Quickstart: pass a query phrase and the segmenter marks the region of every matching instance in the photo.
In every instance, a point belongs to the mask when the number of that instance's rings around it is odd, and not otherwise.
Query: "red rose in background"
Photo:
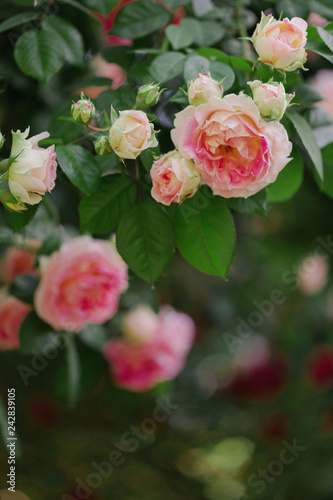
[[[328,344],[324,344],[315,348],[309,355],[305,361],[305,376],[307,381],[314,389],[321,390],[325,390],[333,388],[333,346]]]

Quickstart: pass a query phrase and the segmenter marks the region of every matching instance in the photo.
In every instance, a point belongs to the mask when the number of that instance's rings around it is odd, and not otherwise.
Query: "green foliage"
[[[183,70],[186,59],[185,55],[179,52],[167,52],[163,54],[156,57],[150,66],[149,71],[152,77],[156,80],[160,82],[164,82],[169,80],[175,77],[180,74]]]
[[[267,199],[267,190],[263,189],[254,195],[247,198],[231,198],[227,200],[227,204],[231,209],[244,214],[256,214],[264,216],[268,215],[267,214],[267,207],[266,203]]]
[[[33,274],[24,274],[17,277],[14,282],[10,285],[9,290],[10,295],[12,295],[23,302],[30,304],[33,304],[34,294],[38,285],[40,277]]]
[[[323,179],[323,165],[321,152],[319,148],[315,137],[313,132],[311,128],[307,122],[301,115],[294,113],[289,112],[287,116],[295,127],[297,133],[301,140],[313,163],[320,178]]]
[[[100,174],[101,174],[99,165],[96,159],[89,151],[78,145],[69,145],[67,146],[58,146],[56,147],[58,161],[61,168],[72,183],[79,189],[88,195],[92,195],[98,187],[100,183]]]
[[[117,229],[116,238],[117,248],[120,254],[132,270],[141,278],[153,284],[168,267],[174,254],[175,246],[175,239],[174,230],[171,221],[164,211],[158,206],[152,203],[140,203],[126,211],[120,220]]]
[[[136,196],[136,188],[134,183],[128,178],[121,175],[112,175],[102,178],[101,183],[94,196],[92,197],[85,195],[82,199],[79,206],[80,224],[82,231],[89,231],[96,234],[105,233],[112,230],[118,223],[122,215],[130,206],[134,204]]]
[[[177,248],[185,259],[192,265],[205,273],[225,277],[231,262],[235,247],[235,230],[232,218],[224,200],[218,197],[213,197],[201,190],[194,197],[187,200],[177,208],[173,219],[175,227],[177,239]]]
[[[290,156],[293,158],[280,173],[274,183],[269,185],[267,189],[267,202],[281,202],[291,198],[299,189],[303,180],[303,162],[301,157],[296,148],[294,148]]]
[[[117,6],[118,2],[117,0],[84,0],[85,5],[91,9],[95,11],[99,12],[105,15],[107,15],[110,11],[112,9]]]
[[[156,31],[162,27],[166,23],[170,20],[170,14],[159,3],[149,0],[139,0],[132,5],[130,4],[124,7],[117,16],[116,21],[111,33],[118,36],[134,39],[143,37]]]
[[[30,11],[28,12],[24,12],[20,14],[18,14],[0,23],[0,33],[2,33],[8,30],[16,27],[21,25],[22,24],[30,22],[38,18],[40,13],[36,12]]]
[[[20,353],[34,355],[36,350],[39,354],[46,348],[53,348],[53,350],[61,345],[59,334],[55,333],[51,327],[40,319],[35,312],[32,312],[27,315],[20,328]]]

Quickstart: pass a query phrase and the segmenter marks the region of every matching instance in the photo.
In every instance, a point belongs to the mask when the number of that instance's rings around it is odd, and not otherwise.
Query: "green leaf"
[[[187,5],[192,1],[190,0],[164,0],[165,6],[166,4],[169,8],[174,9],[182,6]]]
[[[193,34],[189,31],[182,24],[177,26],[175,25],[170,25],[165,29],[165,33],[173,48],[175,50],[181,49],[190,46],[193,42]]]
[[[92,348],[100,352],[105,344],[109,339],[108,333],[104,327],[100,325],[87,324],[82,331],[78,333],[78,337],[87,345]]]
[[[25,12],[20,14],[18,14],[0,23],[0,33],[1,33],[18,26],[22,24],[30,22],[38,18],[40,14],[38,12],[30,11],[29,12]]]
[[[323,148],[322,152],[324,165],[324,178],[322,184],[319,179],[316,179],[319,185],[319,186],[326,195],[333,199],[333,143],[332,143]]]
[[[321,27],[317,27],[317,30],[320,37],[328,48],[333,52],[333,35]]]
[[[111,32],[114,35],[134,39],[142,37],[152,33],[160,29],[162,26],[170,21],[171,17],[166,9],[155,1],[147,0],[139,0],[122,8],[116,18],[115,24]]]
[[[80,3],[79,1],[73,0],[60,0],[61,2],[72,6],[83,12],[96,22],[98,22],[98,21],[91,11]]]
[[[84,0],[85,5],[93,10],[101,13],[105,15],[109,14],[109,13],[112,9],[118,5],[119,1],[117,0]]]
[[[214,48],[200,48],[196,50],[198,54],[203,56],[212,61],[218,61],[223,62],[232,67],[233,70],[237,70],[246,73],[252,72],[252,66],[251,62],[239,57],[230,56],[219,50]]]
[[[65,336],[66,354],[67,354],[68,382],[68,402],[70,407],[73,408],[75,407],[79,394],[81,373],[80,365],[80,361],[74,336],[69,334]]]
[[[50,16],[45,19],[42,24],[42,28],[45,32],[49,33],[52,40],[60,54],[62,54],[66,61],[75,66],[82,67],[84,64],[84,47],[82,35],[71,23],[57,16]]]
[[[310,126],[307,122],[301,115],[294,113],[288,113],[287,116],[295,127],[296,131],[300,138],[312,161],[319,175],[320,179],[323,179],[323,165],[322,156],[319,148],[314,134]]]
[[[213,45],[217,42],[222,39],[225,33],[225,30],[221,24],[217,22],[211,21],[200,21],[194,18],[186,17],[182,22],[181,27],[182,25],[183,29],[191,33],[195,44],[200,47],[205,47]]]
[[[267,214],[267,208],[266,204],[267,194],[266,189],[263,189],[254,195],[247,198],[229,198],[227,201],[228,206],[233,210],[237,211],[244,214],[256,214],[264,216],[268,215]]]
[[[216,9],[216,8],[212,1],[210,0],[193,0],[192,3],[194,12],[197,17],[202,17],[209,13],[210,13]]]
[[[150,170],[154,161],[154,157],[156,156],[160,156],[161,154],[159,146],[158,146],[154,148],[147,149],[141,152],[140,157],[140,159],[144,167],[147,171],[148,172],[150,172]]]
[[[54,74],[58,72],[62,66],[64,61],[64,55],[61,54],[55,44],[50,32],[44,30],[36,31],[30,31],[25,32],[17,41],[15,45],[14,54],[15,61],[22,72],[44,83],[51,78]]]
[[[219,197],[206,196],[201,189],[194,197],[187,200],[177,208],[173,219],[177,238],[177,247],[184,258],[192,265],[204,273],[225,277],[234,252],[236,236],[232,216],[223,199]]]
[[[91,195],[95,192],[100,183],[100,167],[94,156],[81,146],[75,145],[70,145],[66,146],[57,146],[56,149],[57,159],[60,166],[63,171],[72,183],[78,188],[86,194]]]
[[[209,73],[209,61],[205,57],[194,55],[188,58],[185,64],[184,71],[184,78],[185,82],[189,81],[194,80],[198,77],[199,73]]]
[[[24,303],[33,304],[34,294],[38,285],[40,277],[32,274],[24,274],[19,276],[18,276],[10,286],[9,289],[9,293]]]
[[[281,202],[291,198],[299,189],[303,180],[303,163],[298,151],[294,148],[291,154],[292,159],[290,163],[288,163],[280,173],[274,183],[269,185],[267,189],[267,202]]]
[[[318,145],[319,148],[323,148],[327,146],[329,144],[333,142],[333,124],[332,124],[314,128],[313,131],[316,138]]]
[[[161,55],[160,55],[154,59],[149,68],[149,72],[153,78],[157,81],[161,82],[165,82],[175,77],[180,74],[183,70],[186,58],[185,55],[179,52],[167,52]]]
[[[209,66],[209,70],[212,76],[215,80],[219,81],[223,80],[222,86],[224,91],[229,90],[232,86],[235,80],[235,74],[231,67],[223,62],[217,61],[212,61]]]
[[[62,342],[58,333],[55,333],[51,327],[39,318],[35,312],[32,312],[27,315],[22,324],[19,332],[20,342],[20,350],[21,354],[35,354],[34,351],[38,351],[39,353],[48,352],[48,350],[62,349]]]
[[[93,197],[83,196],[79,206],[80,226],[82,231],[88,231],[94,233],[105,233],[112,230],[117,224],[121,216],[130,206],[134,204],[136,195],[136,186],[129,178],[116,174],[101,178],[101,183],[97,191],[95,192]]]
[[[32,205],[28,206],[27,210],[24,211],[20,213],[16,213],[12,212],[8,213],[8,214],[9,223],[15,233],[21,230],[32,220],[36,213],[39,207],[39,204],[35,204],[37,205]]]
[[[144,203],[136,205],[125,213],[120,220],[117,230],[116,237],[117,248],[120,254],[132,270],[141,278],[153,284],[162,273],[166,270],[172,259],[175,248],[175,236],[173,227],[171,221],[164,211],[157,205],[150,203]]]

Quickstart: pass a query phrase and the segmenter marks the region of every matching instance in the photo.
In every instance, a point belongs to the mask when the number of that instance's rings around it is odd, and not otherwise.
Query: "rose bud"
[[[116,154],[120,157],[128,159],[134,159],[144,150],[150,147],[154,147],[158,145],[155,135],[153,126],[149,121],[147,115],[143,111],[135,110],[126,110],[124,111],[120,111],[119,116],[114,122],[109,131],[109,141],[112,148]]]
[[[283,116],[289,103],[294,96],[293,94],[286,94],[285,89],[282,83],[275,82],[263,83],[258,80],[252,82],[248,82],[248,84],[251,88],[253,95],[253,99],[263,117],[276,120],[280,120]]]
[[[54,145],[44,149],[38,146],[39,141],[49,137],[49,133],[45,132],[27,139],[29,132],[29,127],[23,133],[19,131],[12,133],[13,139],[11,152],[9,160],[8,177],[9,188],[14,200],[5,200],[8,205],[14,205],[16,201],[21,210],[26,208],[24,204],[34,205],[40,202],[46,191],[50,192],[54,187],[55,183],[57,163],[55,149]]]
[[[159,100],[160,95],[163,93],[164,89],[161,90],[158,84],[152,83],[141,86],[139,89],[136,100],[136,108],[144,108],[151,107],[157,104]]]
[[[263,13],[260,23],[258,24],[252,37],[252,41],[255,49],[259,56],[259,60],[275,68],[287,71],[292,71],[298,68],[304,69],[303,65],[306,61],[306,53],[304,48],[307,40],[307,22],[300,18],[295,17],[290,20],[287,17],[282,20],[277,20],[271,15],[265,16]]]
[[[78,101],[73,103],[71,107],[71,111],[73,119],[78,123],[86,125],[89,124],[95,115],[95,108],[93,104],[90,100],[85,98],[84,94],[81,94],[81,99]]]
[[[107,136],[103,135],[104,136],[101,136],[96,140],[94,144],[95,146],[95,150],[98,155],[104,156],[109,154],[113,151],[111,147]]]
[[[185,158],[176,150],[174,150],[162,156],[153,163],[150,173],[152,179],[153,185],[151,193],[153,198],[157,201],[165,205],[170,205],[171,202],[180,203],[186,198],[191,197],[195,194],[199,187],[201,178],[200,174],[197,170],[193,161]]]
[[[217,81],[211,78],[210,73],[207,74],[199,74],[198,78],[194,81],[188,82],[188,99],[190,104],[196,106],[200,104],[206,103],[213,97],[217,97],[222,98],[223,94],[223,88],[221,84]]]

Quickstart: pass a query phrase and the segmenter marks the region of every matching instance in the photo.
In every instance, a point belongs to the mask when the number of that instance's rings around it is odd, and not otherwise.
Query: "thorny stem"
[[[93,131],[102,132],[107,132],[109,129],[109,127],[103,128],[102,129],[97,127],[95,127],[91,125],[87,125],[87,128]]]
[[[239,32],[239,33],[241,37],[243,55],[246,59],[251,60],[251,53],[249,43],[246,39],[248,36],[244,20],[243,4],[243,0],[237,0],[236,7],[236,14]]]

